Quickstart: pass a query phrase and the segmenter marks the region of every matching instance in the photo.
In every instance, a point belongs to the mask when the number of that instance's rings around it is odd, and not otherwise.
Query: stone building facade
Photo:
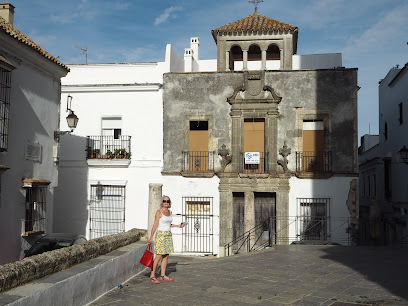
[[[303,238],[307,240],[332,240],[342,243],[350,242],[350,234],[357,229],[356,217],[358,213],[356,191],[358,171],[357,158],[357,70],[340,67],[325,69],[292,70],[292,59],[297,47],[297,28],[254,13],[248,17],[216,29],[212,32],[218,47],[218,72],[170,73],[164,75],[163,104],[164,144],[163,176],[181,175],[186,183],[194,178],[198,184],[212,177],[218,178],[212,183],[218,185],[218,194],[214,195],[219,201],[219,245],[221,254],[223,246],[255,227],[266,218],[271,218],[272,225],[262,230],[272,231],[274,243],[289,243]],[[304,237],[306,227],[320,227],[320,232],[313,237]],[[278,61],[280,70],[267,70],[268,61]],[[248,153],[260,154],[256,164],[251,164],[247,157]],[[241,71],[233,71],[239,61],[243,62]],[[254,62],[260,63],[260,69],[256,69]],[[315,210],[320,210],[320,214],[312,215]],[[202,148],[198,152],[192,148]]]

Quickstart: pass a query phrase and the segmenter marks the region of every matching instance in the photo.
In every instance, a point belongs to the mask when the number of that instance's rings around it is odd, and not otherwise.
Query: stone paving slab
[[[324,246],[293,245],[289,246],[276,246],[270,249],[251,253],[246,253],[223,258],[191,257],[170,255],[168,273],[176,281],[153,284],[148,283],[150,271],[146,270],[131,279],[120,289],[116,288],[92,303],[94,305],[233,305],[329,305],[337,306],[356,305],[408,305],[408,260],[408,249],[401,248]]]

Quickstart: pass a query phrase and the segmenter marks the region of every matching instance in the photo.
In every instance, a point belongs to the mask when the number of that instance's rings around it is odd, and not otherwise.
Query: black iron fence
[[[214,151],[182,151],[183,158],[182,172],[209,172],[214,171]]]
[[[302,152],[296,152],[296,172],[305,172],[326,173],[332,171],[332,151],[304,151]]]
[[[88,136],[87,143],[87,159],[130,159],[131,155],[130,149],[131,147],[131,136],[126,136],[122,135],[117,137],[113,136]]]
[[[241,152],[240,154],[242,162],[241,164],[240,171],[242,173],[252,173],[256,174],[265,173],[269,173],[268,159],[269,153],[270,152],[259,152],[260,154],[259,163],[246,163],[245,153]]]
[[[255,227],[228,243],[224,247],[226,256],[242,252],[249,252],[261,249],[277,244],[330,244],[353,245],[357,243],[352,231],[353,226],[357,221],[351,218],[312,217],[306,216],[283,216],[279,217],[270,217],[256,225]]]

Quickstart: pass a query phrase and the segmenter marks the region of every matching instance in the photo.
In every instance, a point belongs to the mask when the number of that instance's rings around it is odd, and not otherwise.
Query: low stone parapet
[[[119,248],[138,241],[146,235],[146,230],[133,229],[127,232],[107,236],[87,241],[83,243],[33,256],[20,261],[0,266],[0,292],[8,290],[21,285],[47,276],[57,272],[65,270],[73,266],[90,260],[97,257],[108,253]]]

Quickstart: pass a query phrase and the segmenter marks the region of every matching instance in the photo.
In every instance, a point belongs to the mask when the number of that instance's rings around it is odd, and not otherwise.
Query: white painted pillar
[[[243,50],[243,70],[249,70],[247,69],[248,57],[248,50]]]
[[[284,61],[283,54],[284,56],[283,49],[280,49],[280,70],[283,70]]]
[[[266,50],[262,50],[261,52],[263,53],[261,53],[262,57],[262,68],[260,69],[265,70],[266,70],[266,57],[267,53],[266,55]]]
[[[229,62],[230,62],[230,58],[229,55],[230,57],[230,52],[228,51],[226,51],[226,55],[225,59],[226,63],[226,71],[230,71]]]

